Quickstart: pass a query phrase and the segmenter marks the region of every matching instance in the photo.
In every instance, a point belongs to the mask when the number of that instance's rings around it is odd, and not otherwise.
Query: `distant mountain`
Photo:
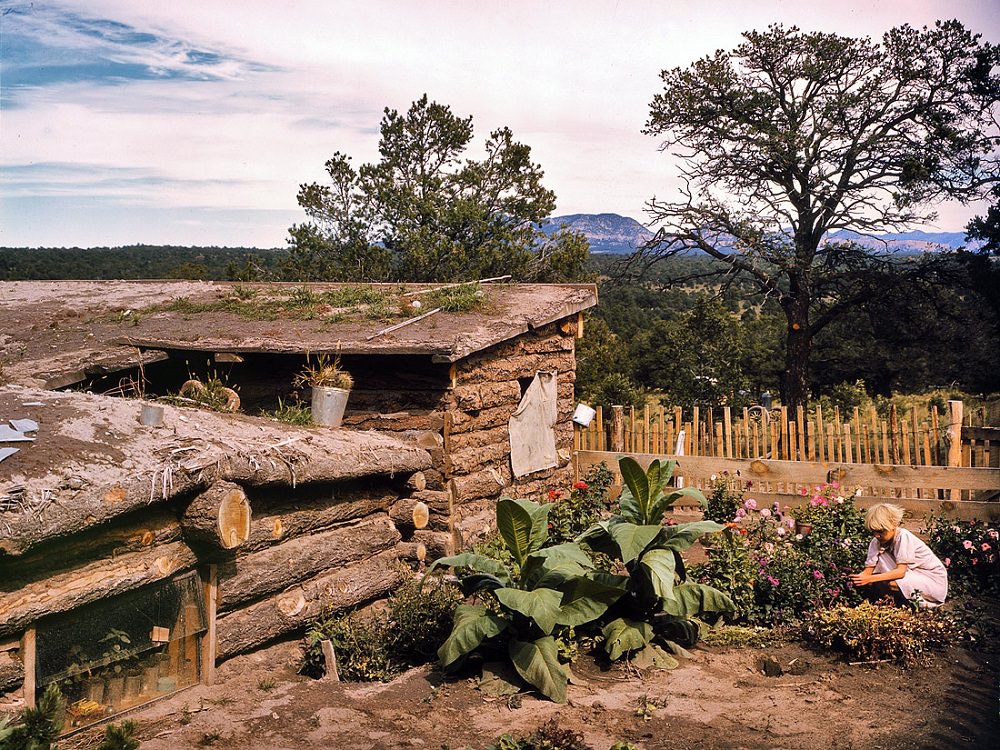
[[[569,230],[582,233],[589,239],[592,253],[607,253],[628,254],[633,252],[645,242],[652,238],[653,234],[640,223],[634,219],[611,213],[600,214],[576,214],[553,217],[541,228],[551,235],[564,226]]]
[[[597,254],[629,254],[653,237],[653,233],[639,222],[631,218],[612,213],[595,214],[576,214],[552,217],[541,229],[551,235],[564,226],[586,236],[590,242],[591,252]],[[935,232],[913,231],[901,233],[888,233],[871,236],[849,231],[840,231],[831,235],[831,239],[852,241],[877,249],[885,249],[896,253],[907,254],[952,250],[962,247],[975,248],[978,243],[966,242],[963,232]]]

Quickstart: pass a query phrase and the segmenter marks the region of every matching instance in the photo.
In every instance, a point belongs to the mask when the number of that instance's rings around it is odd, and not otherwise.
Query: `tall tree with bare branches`
[[[887,284],[915,277],[931,282],[940,270],[926,259],[903,261],[869,242],[830,240],[838,229],[866,234],[904,229],[935,220],[934,205],[945,199],[968,201],[982,197],[997,180],[999,139],[996,125],[1000,96],[1000,47],[984,41],[955,20],[920,29],[904,25],[888,31],[880,42],[774,25],[762,32],[746,32],[740,46],[660,74],[665,87],[653,100],[644,133],[661,138],[661,149],[677,155],[684,187],[678,200],[651,199],[646,208],[658,231],[638,260],[647,261],[698,250],[719,261],[718,273],[752,280],[756,293],[779,302],[787,323],[783,399],[789,405],[805,404],[809,393],[809,361],[814,335],[850,307],[877,299]]]

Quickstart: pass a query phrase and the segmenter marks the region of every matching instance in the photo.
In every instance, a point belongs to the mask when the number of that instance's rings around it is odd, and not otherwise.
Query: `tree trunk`
[[[359,523],[295,539],[250,555],[219,563],[219,610],[230,610],[246,602],[266,596],[312,576],[336,569],[394,547],[400,540],[399,533],[386,516],[379,514]]]
[[[787,323],[785,363],[782,387],[782,401],[793,413],[798,406],[807,407],[809,394],[809,366],[812,342],[812,333],[809,322],[809,312],[810,298],[807,285],[809,281],[796,275],[791,275],[789,299],[783,305]]]
[[[181,521],[185,537],[190,543],[207,545],[219,549],[232,549],[239,546],[249,538],[251,525],[251,511],[250,504],[242,487],[228,482],[218,482],[207,490],[194,498],[185,510]]]
[[[218,658],[225,659],[253,649],[288,633],[302,628],[323,611],[334,611],[357,605],[387,594],[401,579],[403,569],[394,548],[335,572],[303,583],[252,606],[232,612],[218,619]]]
[[[332,527],[336,524],[358,520],[380,511],[387,511],[398,499],[398,494],[390,489],[378,487],[341,488],[335,486],[332,496],[329,488],[323,488],[322,493],[317,495],[307,494],[301,489],[291,494],[281,503],[268,505],[253,517],[249,540],[240,547],[240,554],[256,551],[279,544],[286,540],[302,536]],[[254,503],[259,499],[254,495]]]
[[[40,575],[33,579],[16,579],[3,581],[2,588],[4,594],[0,601],[0,636],[21,631],[31,623],[45,616],[67,611],[168,578],[179,572],[192,568],[198,563],[198,558],[188,545],[182,542],[155,546],[142,552],[129,553],[110,559],[100,560],[67,572]]]

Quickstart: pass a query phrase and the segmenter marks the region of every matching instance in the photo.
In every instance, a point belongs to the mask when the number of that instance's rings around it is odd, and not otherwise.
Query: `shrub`
[[[948,519],[942,516],[932,516],[927,524],[929,546],[948,568],[949,586],[953,592],[997,592],[1000,588],[1000,532],[997,527],[978,520],[966,521]]]
[[[748,497],[737,510],[729,531],[715,537],[707,561],[698,571],[699,580],[722,590],[733,598],[736,610],[731,619],[752,624],[777,625],[794,622],[809,610],[838,603],[856,603],[860,598],[849,581],[849,575],[862,569],[868,545],[868,534],[863,528],[863,513],[854,506],[853,495],[843,496],[835,483],[816,487],[808,505],[795,512],[813,525],[808,535],[794,533],[794,519],[776,503],[769,508],[758,508],[756,500]],[[752,596],[748,591],[748,583],[752,584]]]
[[[864,602],[855,607],[841,606],[814,611],[804,622],[802,632],[805,637],[829,648],[845,651],[852,657],[862,661],[888,660],[908,666],[926,660],[930,650],[943,647],[960,637],[960,629],[952,618],[936,610],[923,610],[893,607],[891,603],[876,603]]]
[[[23,708],[17,720],[12,721],[8,718],[0,719],[0,750],[48,750],[58,737],[63,724],[63,714],[65,703],[59,687],[54,683],[49,685],[35,707]]]
[[[721,476],[712,475],[713,489],[707,500],[707,505],[704,515],[704,519],[724,523],[733,521],[738,509],[743,504],[744,491],[749,485],[742,482],[737,474],[735,477],[724,471]]]
[[[738,621],[748,621],[752,619],[755,605],[755,585],[757,569],[757,563],[751,552],[751,548],[746,535],[740,534],[738,529],[730,527],[714,537],[709,553],[709,561],[701,566],[689,566],[689,577],[727,593],[733,601],[734,610],[727,619]]]
[[[549,511],[549,543],[554,544],[571,541],[593,524],[599,521],[607,512],[610,501],[609,490],[614,481],[614,474],[602,464],[591,469],[582,480],[575,482],[569,491],[558,489],[548,492],[548,499],[552,506]]]
[[[398,675],[407,667],[431,660],[448,635],[453,614],[462,596],[453,586],[437,577],[425,580],[409,579],[393,592],[384,611],[365,617],[356,612],[338,613],[324,613],[310,625],[305,639],[303,661],[299,671],[310,676],[321,676],[324,672],[324,664],[320,642],[327,639],[331,641],[337,654],[338,670],[343,679],[361,681],[387,681]]]
[[[552,719],[542,725],[525,737],[520,737],[510,734],[505,734],[498,738],[497,743],[487,746],[486,750],[592,750],[592,746],[586,743],[584,738],[580,733],[558,727],[556,720]]]

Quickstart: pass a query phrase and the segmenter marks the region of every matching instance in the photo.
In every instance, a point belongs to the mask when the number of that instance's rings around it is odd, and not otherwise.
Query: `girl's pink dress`
[[[895,536],[886,548],[881,548],[877,537],[872,540],[865,565],[874,567],[873,573],[877,574],[892,571],[900,564],[906,564],[908,568],[903,578],[896,581],[902,594],[909,600],[918,591],[927,607],[937,607],[945,601],[948,590],[947,569],[924,542],[904,528],[897,528]]]

